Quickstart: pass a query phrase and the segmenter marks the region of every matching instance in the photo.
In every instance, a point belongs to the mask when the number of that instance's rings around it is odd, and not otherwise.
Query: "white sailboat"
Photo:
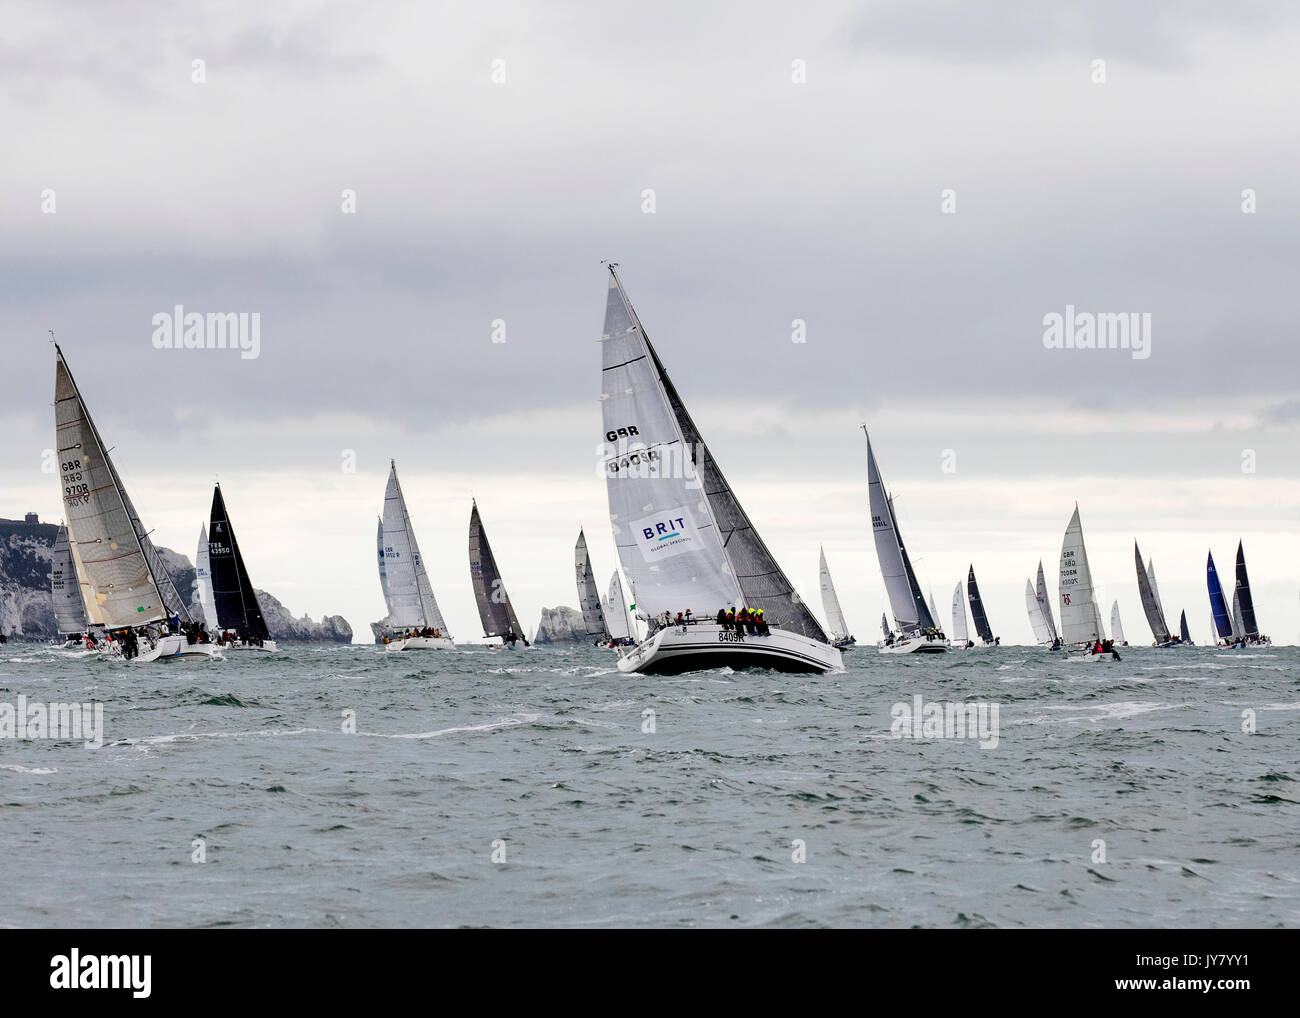
[[[1038,598],[1032,581],[1027,579],[1025,591],[1026,609],[1036,643],[1045,647],[1051,647],[1055,644],[1055,640],[1044,617],[1041,604]]]
[[[1106,633],[1101,623],[1100,610],[1095,599],[1092,579],[1082,532],[1077,504],[1066,529],[1061,550],[1059,580],[1061,630],[1060,635],[1066,645],[1073,645],[1085,651],[1085,660],[1098,660],[1106,655],[1092,653],[1097,641],[1106,641]]]
[[[628,606],[624,594],[619,572],[615,570],[611,578],[607,596],[604,602],[604,614],[609,633],[611,639],[621,644],[634,640],[633,622],[629,615]]]
[[[975,645],[969,638],[966,609],[966,600],[963,589],[963,584],[959,581],[954,590],[952,605],[953,635],[952,649],[972,649]]]
[[[828,637],[832,645],[842,651],[850,648],[857,643],[849,631],[827,564],[823,548],[819,547],[819,577],[822,600],[829,627]]]
[[[385,651],[454,650],[455,646],[432,591],[397,475],[394,461],[390,459],[390,474],[387,482],[381,527],[383,556],[380,561],[380,580],[388,611],[389,632],[383,636]]]
[[[622,567],[635,591],[641,617],[651,625],[645,641],[620,656],[617,667],[624,672],[672,673],[722,667],[755,667],[797,672],[826,672],[843,668],[841,655],[793,588],[737,500],[649,340],[611,264],[602,341],[602,410],[605,444],[604,455],[610,518]],[[732,606],[762,613],[764,624],[753,628],[718,623],[716,614]],[[689,613],[689,624],[674,624],[677,613]]]
[[[68,532],[76,567],[84,571],[93,621],[101,623],[121,645],[123,656],[140,663],[185,656],[212,657],[217,655],[211,643],[189,642],[193,636],[177,630],[179,626],[194,627],[188,607],[179,595],[122,484],[60,350],[56,344],[55,414],[56,438]]]
[[[201,524],[196,554],[196,571],[195,596],[198,600],[203,618],[209,632],[215,633],[219,628],[211,577],[209,538],[206,524]]]
[[[1111,619],[1111,634],[1114,641],[1117,645],[1127,646],[1128,642],[1125,638],[1118,606],[1118,602],[1116,599],[1112,604]]]
[[[66,525],[59,525],[51,556],[51,592],[53,607],[59,639],[55,642],[66,649],[84,650],[90,646],[85,642],[85,636],[90,630],[90,620],[87,612],[73,558]]]
[[[922,594],[898,528],[892,497],[886,493],[868,434],[867,439],[867,466],[870,508],[875,546],[897,631],[890,631],[877,647],[883,653],[942,653],[948,649],[948,642],[938,627]]]

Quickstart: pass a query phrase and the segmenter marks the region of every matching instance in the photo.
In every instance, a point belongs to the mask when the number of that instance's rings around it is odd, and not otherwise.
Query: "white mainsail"
[[[616,640],[631,639],[633,635],[626,602],[619,573],[615,570],[610,582],[608,594],[604,604],[606,624],[611,638]]]
[[[395,461],[390,461],[390,473],[386,488],[383,518],[383,542],[385,563],[383,577],[387,584],[386,596],[390,626],[399,629],[431,627],[438,630],[440,636],[451,638],[433,594],[414,533],[395,467]]]
[[[57,630],[60,634],[73,634],[85,632],[88,627],[88,618],[79,580],[76,571],[66,525],[59,525],[51,558],[51,591]]]
[[[108,628],[144,625],[165,618],[169,608],[188,619],[184,605],[165,604],[159,585],[160,575],[179,602],[166,571],[153,572],[162,565],[130,502],[57,345],[55,397],[56,441],[69,535],[90,588],[99,617]]]
[[[1059,578],[1061,629],[1061,636],[1066,644],[1087,644],[1105,636],[1100,624],[1099,612],[1094,599],[1093,585],[1077,505],[1065,532],[1061,553]]]
[[[829,637],[833,643],[847,639],[850,634],[827,564],[823,548],[819,548],[819,576],[822,600],[829,627]]]
[[[1111,618],[1111,635],[1116,642],[1121,644],[1127,642],[1124,635],[1117,600],[1115,600],[1112,605]]]
[[[581,529],[575,547],[575,576],[580,609],[583,616],[587,639],[609,640],[609,636],[600,596],[596,587],[585,535]]]
[[[959,581],[955,587],[952,605],[953,629],[953,636],[956,642],[962,645],[969,641],[966,611],[966,601],[963,589],[963,584]]]
[[[1048,642],[1055,642],[1059,635],[1045,581],[1043,565],[1041,559],[1038,566],[1036,590],[1035,594],[1039,604],[1040,615],[1043,620],[1048,632]]]
[[[1028,616],[1037,643],[1045,645],[1052,644],[1055,639],[1044,618],[1041,605],[1033,584],[1027,578],[1025,596]]]
[[[201,525],[196,554],[196,589],[205,623],[209,631],[217,631],[219,627],[212,582],[210,566],[210,546],[206,525]]]
[[[896,625],[901,632],[912,632],[934,626],[933,616],[926,618],[929,612],[918,588],[899,534],[891,500],[885,490],[869,437],[867,443],[867,456],[869,499],[874,539],[881,571]]]
[[[644,618],[691,609],[696,618],[712,618],[721,607],[745,604],[744,595],[730,563],[702,481],[699,458],[706,450],[689,448],[679,420],[669,400],[661,368],[615,273],[611,269],[602,339],[602,412],[605,435],[604,462],[611,522],[620,561],[637,594],[639,614]]]

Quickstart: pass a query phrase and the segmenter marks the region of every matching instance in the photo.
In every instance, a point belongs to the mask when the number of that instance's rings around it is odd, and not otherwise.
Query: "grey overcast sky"
[[[1294,302],[1300,240],[1300,8],[1278,3],[449,3],[126,3],[0,3],[0,290],[4,348],[0,514],[61,515],[56,478],[40,469],[52,436],[53,328],[156,540],[191,556],[218,473],[255,582],[301,613],[343,612],[361,634],[382,612],[372,541],[389,457],[396,457],[435,588],[458,638],[478,635],[464,546],[471,493],[475,494],[520,615],[531,629],[541,605],[573,604],[572,541],[585,524],[598,574],[615,565],[596,450],[604,259],[617,259],[631,299],[745,505],[797,585],[815,593],[817,545],[823,543],[858,636],[873,636],[884,598],[869,531],[860,422],[868,423],[914,559],[942,606],[973,560],[996,628],[1014,642],[1029,638],[1022,584],[1042,556],[1054,581],[1062,533],[1077,500],[1096,576],[1120,603],[1131,639],[1144,636],[1131,561],[1134,536],[1156,560],[1165,605],[1187,609],[1196,639],[1206,636],[1205,549],[1225,564],[1244,537],[1264,628],[1288,643],[1299,635],[1300,408]],[[152,317],[180,303],[187,311],[260,313],[261,355],[154,349]],[[1151,352],[1045,349],[1044,317],[1069,305],[1086,312],[1151,314]]]

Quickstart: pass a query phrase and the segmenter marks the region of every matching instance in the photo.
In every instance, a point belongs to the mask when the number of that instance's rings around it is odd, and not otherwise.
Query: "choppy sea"
[[[27,645],[0,646],[0,703],[102,702],[104,745],[0,737],[0,927],[607,927],[1263,927],[1300,925],[1300,650],[1122,649],[1123,661],[1091,664],[1024,647],[904,659],[861,648],[846,655],[847,672],[819,677],[721,671],[665,678],[618,674],[609,653],[591,648],[384,654],[377,647],[301,647],[210,662],[133,665]],[[958,729],[930,738],[897,737],[919,695],[925,705],[970,704],[996,725],[996,740]]]

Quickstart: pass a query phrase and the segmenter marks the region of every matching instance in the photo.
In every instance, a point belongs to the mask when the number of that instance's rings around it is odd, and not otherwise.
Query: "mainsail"
[[[883,612],[881,621],[883,634],[886,638],[891,635],[891,631],[887,617]]]
[[[1212,614],[1213,630],[1221,640],[1233,638],[1233,622],[1211,553],[1207,553],[1207,585]]]
[[[1045,645],[1054,643],[1055,638],[1044,618],[1041,604],[1032,582],[1027,579],[1025,592],[1026,606],[1029,619],[1037,643]]]
[[[1127,642],[1124,635],[1117,600],[1115,600],[1112,605],[1111,620],[1111,634],[1116,643],[1123,644]]]
[[[1045,581],[1043,565],[1041,558],[1038,567],[1035,595],[1039,604],[1040,613],[1048,633],[1048,642],[1055,642],[1059,635]]]
[[[1259,633],[1246,568],[1242,543],[1239,541],[1236,559],[1236,594],[1240,604],[1240,611],[1243,635],[1249,638],[1258,637]]]
[[[390,461],[390,474],[386,486],[384,508],[379,539],[381,549],[380,576],[388,611],[388,625],[399,630],[435,628],[441,637],[451,638],[431,588],[395,468],[395,461]]]
[[[1093,587],[1077,505],[1065,532],[1061,553],[1059,577],[1061,628],[1062,639],[1068,644],[1085,644],[1104,637],[1104,631],[1100,631],[1099,614],[1094,601]]]
[[[697,618],[712,618],[721,607],[738,604],[764,611],[768,624],[825,643],[826,634],[774,559],[735,496],[647,336],[611,264],[602,345],[602,403],[605,465],[611,520],[621,561],[646,615],[690,609]]]
[[[1185,610],[1180,613],[1180,635],[1183,642],[1190,645],[1192,641],[1187,622]]]
[[[1136,570],[1141,601],[1147,620],[1157,644],[1168,643],[1171,637],[1154,585],[1154,571],[1145,566],[1136,540],[1134,547]]]
[[[604,607],[604,613],[610,637],[617,640],[632,639],[631,621],[628,616],[628,607],[624,595],[619,573],[616,569],[611,579]]]
[[[953,637],[958,643],[963,645],[969,641],[966,613],[965,600],[962,584],[959,580],[955,587],[952,601]]]
[[[989,644],[994,643],[994,636],[987,618],[983,605],[972,564],[969,569],[967,583],[967,591],[971,614],[977,634],[984,643]]]
[[[196,571],[195,590],[206,627],[211,631],[217,630],[219,626],[215,605],[211,575],[209,538],[206,525],[202,523],[196,553]]]
[[[189,615],[131,503],[57,345],[55,397],[56,443],[59,459],[67,526],[75,558],[83,571],[93,599],[86,602],[95,618],[110,629],[159,621],[172,611],[188,621]]]
[[[898,630],[905,633],[934,628],[935,622],[921,592],[897,526],[892,497],[886,493],[869,437],[867,441],[867,458],[869,497],[874,539],[882,575]]]
[[[88,627],[88,618],[72,554],[67,527],[61,524],[57,531],[51,559],[51,591],[57,628],[60,634],[72,634],[85,632]]]
[[[819,547],[819,578],[823,607],[827,617],[830,641],[837,642],[848,639],[850,634],[827,564],[823,549]]]
[[[468,545],[472,583],[485,636],[525,637],[503,583],[482,523],[475,501],[471,513]]]
[[[575,573],[579,603],[588,639],[608,640],[610,635],[608,631],[599,593],[596,586],[584,533],[581,529],[575,547]]]
[[[218,623],[221,629],[234,630],[246,640],[265,641],[271,638],[229,519],[219,483],[214,489],[209,530],[209,555],[213,594]]]

